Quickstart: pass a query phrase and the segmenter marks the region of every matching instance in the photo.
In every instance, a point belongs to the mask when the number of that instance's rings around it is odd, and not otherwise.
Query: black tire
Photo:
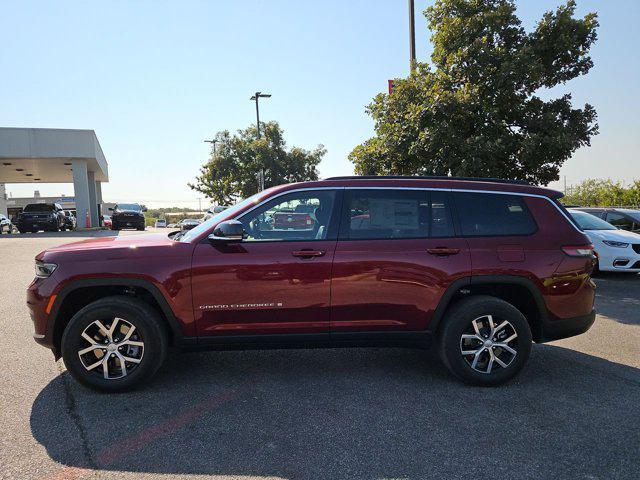
[[[440,357],[447,368],[456,376],[467,383],[480,386],[495,386],[505,383],[517,375],[523,368],[529,356],[532,342],[531,330],[526,319],[520,311],[507,302],[492,296],[477,295],[466,298],[455,304],[447,313],[439,330],[438,343]],[[495,338],[487,338],[490,331],[486,328],[480,330],[480,339],[462,340],[462,335],[476,336],[473,321],[477,320],[476,325],[489,325],[489,314],[496,328],[506,320],[509,324],[495,332],[495,336],[504,335],[503,340],[507,340],[515,333],[518,337],[505,345],[515,351],[515,355],[500,346],[490,346]],[[464,341],[464,351],[471,352],[483,351],[477,355],[470,354],[462,355]],[[478,357],[476,368],[472,368],[473,360]],[[507,367],[500,366],[497,362],[496,357]]]
[[[137,230],[140,231],[144,231],[145,229],[145,227],[138,227]]]
[[[113,296],[98,300],[84,307],[74,315],[65,329],[61,344],[64,362],[69,372],[77,381],[86,386],[98,390],[108,392],[124,391],[134,388],[151,379],[165,360],[168,347],[167,333],[160,314],[152,307],[140,300],[125,296]],[[123,319],[135,327],[135,331],[144,345],[139,363],[129,365],[127,375],[119,378],[105,379],[101,371],[102,365],[90,371],[84,367],[77,352],[88,346],[88,342],[81,335],[94,321],[104,319],[103,324],[116,317]]]

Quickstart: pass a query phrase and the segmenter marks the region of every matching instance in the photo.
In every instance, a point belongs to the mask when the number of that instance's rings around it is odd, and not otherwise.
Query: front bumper
[[[640,254],[636,253],[631,247],[627,248],[615,249],[610,248],[605,252],[600,251],[598,261],[598,268],[602,271],[636,272],[640,272]]]
[[[49,279],[35,278],[27,289],[26,296],[26,302],[29,309],[31,319],[33,323],[33,337],[36,342],[50,349],[54,350],[53,332],[51,328],[52,324],[50,316],[47,312],[47,308],[53,294],[51,287],[46,280]]]
[[[57,227],[58,223],[57,219],[20,219],[17,223],[17,228],[21,230],[43,229],[48,228],[53,228]]]
[[[145,226],[145,219],[137,217],[124,217],[120,218],[112,218],[111,223],[111,228],[140,228]]]

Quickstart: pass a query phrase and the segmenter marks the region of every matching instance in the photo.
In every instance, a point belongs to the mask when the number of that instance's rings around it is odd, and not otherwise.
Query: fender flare
[[[142,288],[149,292],[154,298],[160,307],[161,311],[165,318],[173,336],[174,344],[180,344],[184,336],[180,323],[174,314],[165,297],[160,291],[151,281],[139,278],[121,277],[108,277],[110,278],[90,279],[81,279],[73,280],[66,284],[58,293],[51,310],[47,327],[47,332],[51,337],[50,339],[53,344],[53,334],[59,311],[67,296],[73,292],[81,288],[107,286],[130,286]]]
[[[428,330],[435,335],[437,331],[440,323],[444,317],[446,312],[451,304],[453,297],[461,288],[477,285],[504,284],[511,285],[516,285],[524,287],[530,292],[536,304],[540,317],[542,327],[546,324],[548,317],[548,311],[542,295],[539,290],[531,279],[525,277],[513,275],[474,275],[459,278],[452,283],[446,290],[442,296],[438,305],[433,314],[429,323]]]

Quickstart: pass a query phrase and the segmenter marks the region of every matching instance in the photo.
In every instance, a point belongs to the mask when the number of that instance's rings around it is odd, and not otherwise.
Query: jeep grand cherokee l
[[[36,256],[36,278],[28,288],[27,302],[33,319],[35,340],[62,357],[70,373],[83,384],[110,392],[130,388],[152,377],[161,365],[170,346],[182,349],[221,349],[346,346],[395,346],[423,348],[434,342],[447,369],[465,382],[480,385],[496,385],[515,377],[527,360],[532,344],[580,334],[593,325],[595,286],[589,277],[596,261],[591,243],[558,202],[562,193],[515,182],[421,177],[340,177],[325,180],[278,186],[256,194],[186,232],[90,239],[49,249]],[[313,224],[296,224],[296,228],[274,228],[273,219],[304,204]]]

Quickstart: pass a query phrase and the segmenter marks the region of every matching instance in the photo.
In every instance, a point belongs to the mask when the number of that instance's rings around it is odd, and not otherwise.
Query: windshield
[[[616,230],[616,227],[605,221],[591,214],[579,211],[571,210],[570,213],[577,223],[582,230]]]
[[[140,211],[141,207],[137,204],[117,204],[114,210],[121,210]]]
[[[263,197],[267,191],[263,191],[245,199],[233,206],[228,208],[222,212],[218,213],[192,229],[187,231],[181,235],[173,237],[176,241],[187,243],[208,230],[224,218],[230,217],[242,210],[247,206],[253,203],[257,203],[259,199]]]
[[[54,211],[54,205],[48,204],[28,204],[30,205],[26,205],[23,211],[28,212],[49,212]]]

